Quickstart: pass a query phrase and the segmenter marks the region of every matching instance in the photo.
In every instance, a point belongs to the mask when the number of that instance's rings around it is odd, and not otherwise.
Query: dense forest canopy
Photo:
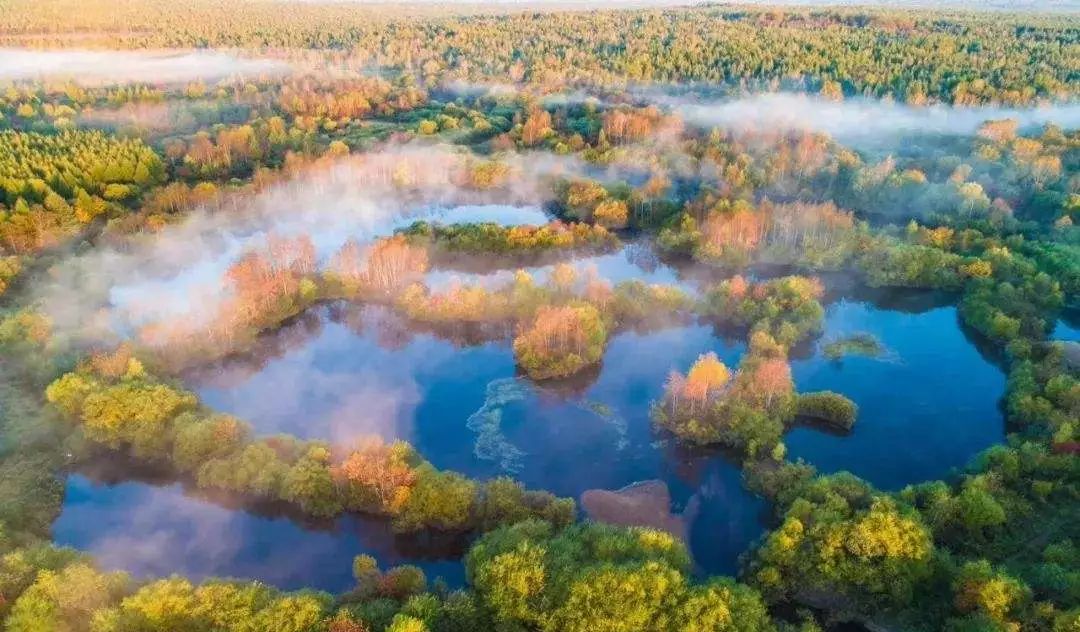
[[[95,9],[91,4],[13,0],[3,11],[6,26],[0,42],[20,46],[36,39],[76,46],[113,46],[144,48],[251,48],[331,50],[373,67],[405,69],[425,79],[530,83],[557,86],[599,84],[697,82],[741,91],[799,87],[813,91],[891,98],[912,103],[937,101],[961,105],[984,103],[1029,103],[1035,99],[1066,98],[1076,94],[1078,44],[1074,17],[1053,15],[932,14],[862,9],[807,9],[779,11],[762,8],[705,7],[624,11],[545,13],[510,11],[495,15],[448,15],[417,8],[403,14],[347,4],[288,4],[289,20],[281,20],[281,6],[273,3],[188,0],[181,2],[145,2]]]
[[[11,631],[285,630],[335,632],[819,630],[826,629],[1069,631],[1080,627],[1080,343],[1072,333],[1080,307],[1080,18],[1070,13],[715,5],[582,9],[207,0],[10,0],[0,6],[0,218],[0,621]],[[769,508],[765,530],[724,577],[702,572],[688,537],[702,498],[678,507],[662,487],[663,515],[595,521],[575,501],[507,476],[465,476],[403,435],[294,436],[213,407],[191,382],[238,361],[254,372],[289,352],[274,341],[324,318],[394,354],[420,338],[448,353],[479,349],[511,368],[488,384],[481,409],[436,431],[477,433],[476,456],[512,463],[526,454],[505,437],[502,415],[513,407],[563,405],[602,421],[625,441],[627,417],[645,421],[646,457],[683,476],[700,453],[733,469],[746,493]],[[1003,441],[940,480],[909,480],[891,491],[789,455],[795,433],[810,430],[845,437],[881,421],[843,390],[807,390],[794,368],[809,353],[832,363],[904,363],[870,332],[826,330],[827,314],[852,294],[875,291],[889,310],[914,297],[955,310],[955,326],[1008,380],[1000,402]],[[365,552],[352,560],[353,585],[343,592],[284,591],[252,578],[142,577],[53,541],[69,481],[111,464],[106,480],[174,486],[201,502],[321,528],[361,519],[410,552],[448,541],[463,580],[452,586],[409,563],[387,567]],[[671,329],[734,342],[731,356],[702,347],[658,377],[653,401],[617,411],[582,394],[610,368],[609,351]],[[368,390],[358,389],[355,417],[399,415]],[[632,487],[598,496],[643,513]],[[965,389],[922,377],[891,388]],[[327,377],[303,374],[274,387],[288,391]],[[595,262],[623,258],[625,266],[606,276]]]

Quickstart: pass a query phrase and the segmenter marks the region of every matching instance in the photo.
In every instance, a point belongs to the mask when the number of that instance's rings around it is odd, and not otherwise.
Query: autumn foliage
[[[566,377],[600,360],[607,336],[607,329],[597,308],[585,303],[574,303],[560,306],[543,306],[537,311],[533,320],[514,341],[513,348],[518,362],[530,377],[538,379]]]
[[[689,407],[691,413],[703,408],[721,394],[731,377],[730,371],[718,358],[713,351],[699,356],[686,375],[673,370],[669,375],[665,388],[665,394],[673,414],[684,406]]]
[[[376,437],[370,437],[359,442],[332,471],[334,478],[345,490],[348,500],[346,505],[357,510],[382,513],[394,513],[404,505],[411,487],[416,481],[417,475],[415,468],[419,461],[411,446],[403,442],[388,444]]]
[[[139,331],[141,344],[160,350],[163,355],[179,362],[190,356],[214,356],[229,352],[261,331],[296,313],[316,299],[317,287],[313,278],[316,273],[316,257],[313,242],[305,235],[286,237],[270,234],[262,247],[249,250],[239,257],[225,272],[223,281],[228,293],[212,315],[194,319],[185,314],[150,323]]]
[[[353,239],[346,243],[335,256],[330,265],[330,271],[342,284],[347,294],[355,295],[360,294],[389,295],[417,280],[428,268],[428,256],[425,248],[413,244],[404,236],[398,235],[380,240],[365,248]]]
[[[685,376],[675,370],[669,375],[662,400],[654,405],[653,418],[659,426],[692,443],[725,445],[742,450],[748,457],[777,446],[785,426],[795,415],[795,393],[789,364],[784,356],[784,348],[763,332],[754,332],[750,346],[734,376],[713,352],[701,355]]]

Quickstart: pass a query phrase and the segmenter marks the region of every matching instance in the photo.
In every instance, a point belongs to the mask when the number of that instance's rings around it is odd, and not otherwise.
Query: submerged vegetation
[[[1075,15],[709,6],[588,11],[408,8],[301,3],[288,11],[260,2],[13,0],[0,15],[0,49],[0,619],[9,631],[262,630],[336,632],[816,630],[847,622],[894,630],[1073,630],[1079,625],[1080,367],[1075,343],[1050,339],[1061,316],[1080,307],[1080,131],[1076,127]],[[472,453],[512,473],[525,452],[503,436],[505,408],[567,401],[619,427],[617,451],[628,438],[622,411],[577,394],[601,371],[613,348],[645,332],[697,327],[732,343],[733,355],[693,347],[657,384],[647,434],[664,469],[691,470],[681,453],[716,448],[772,510],[770,528],[741,558],[735,577],[702,577],[687,545],[663,530],[602,524],[579,517],[574,501],[506,477],[465,476],[410,443],[389,417],[408,417],[383,393],[358,392],[341,424],[377,416],[376,432],[301,439],[216,410],[188,386],[189,372],[255,354],[268,333],[288,328],[324,304],[377,306],[401,320],[378,331],[389,347],[418,334],[464,347],[502,350],[508,359],[469,416],[423,432],[455,433],[456,421],[478,434]],[[840,391],[799,392],[798,361],[807,354],[879,357],[889,352],[874,334],[825,332],[825,317],[836,298],[868,286],[889,292],[896,310],[913,294],[952,304],[965,334],[1009,377],[1003,401],[1007,438],[943,480],[920,481],[886,492],[847,472],[824,474],[788,453],[784,434],[806,419],[845,433],[855,428],[860,407]],[[254,579],[138,578],[50,540],[67,477],[105,460],[136,481],[141,467],[205,501],[326,526],[351,513],[385,524],[395,545],[454,541],[465,583],[452,587],[408,563],[384,568],[368,554],[353,559],[354,586],[339,594],[282,591]],[[443,223],[437,209],[474,204],[527,205],[548,213],[546,224]],[[308,368],[274,385],[283,392],[339,378]],[[634,347],[621,361],[648,366],[659,361]],[[466,277],[440,286],[432,277],[451,269]],[[679,509],[689,525],[702,497]],[[431,220],[397,223],[433,208]],[[965,388],[962,379],[922,388]],[[527,399],[522,383],[545,384]]]
[[[885,353],[885,349],[879,340],[870,333],[860,332],[830,341],[823,345],[822,351],[826,357],[838,360],[847,356],[862,356],[872,358],[880,357]]]

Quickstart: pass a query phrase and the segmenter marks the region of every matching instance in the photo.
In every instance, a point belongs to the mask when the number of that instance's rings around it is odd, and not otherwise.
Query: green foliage
[[[890,499],[880,496],[867,498],[861,493],[853,497],[842,487],[830,483],[842,483],[843,479],[825,479],[821,484],[791,502],[780,527],[769,534],[754,556],[750,573],[751,580],[767,594],[810,597],[817,593],[833,595],[850,607],[896,609],[910,603],[915,589],[930,576],[933,548],[930,533],[917,514],[903,509]]]
[[[1080,439],[1080,425],[1076,421],[1080,412],[1080,370],[1075,363],[1070,366],[1069,353],[1076,354],[1076,343],[1059,343],[1036,344],[1028,356],[1014,363],[1008,379],[1006,402],[1010,418],[1033,434],[1040,433],[1051,438],[1054,443],[1066,443]]]
[[[1063,296],[1059,285],[1046,274],[1040,273],[1016,283],[1007,281],[998,283],[987,280],[972,281],[959,307],[966,322],[988,337],[1006,343],[1019,338],[1041,338],[1048,332],[1053,321],[1046,316],[1056,313],[1063,301]]]
[[[652,415],[655,423],[685,441],[698,444],[720,444],[737,449],[744,456],[753,457],[783,449],[779,443],[786,424],[794,418],[797,410],[797,402],[790,370],[783,348],[761,330],[751,337],[750,351],[742,358],[739,369],[729,383],[725,366],[718,376],[704,381],[717,383],[711,386],[703,384],[700,359],[685,377],[674,371],[668,378],[663,399],[653,404]]]
[[[765,91],[805,91],[829,99],[889,97],[910,103],[1019,104],[1075,97],[1075,18],[1061,15],[940,13],[857,8],[817,11],[706,7],[682,10],[426,15],[311,3],[286,14],[266,5],[146,0],[103,8],[101,0],[13,1],[1,41],[46,44],[75,33],[94,46],[331,49],[335,63],[402,69],[402,77],[296,77],[157,88],[138,84],[92,88],[27,81],[5,87],[0,99],[0,227],[0,294],[26,266],[29,288],[49,262],[31,257],[83,233],[92,247],[103,216],[111,220],[102,241],[160,228],[189,209],[326,163],[395,134],[436,134],[494,158],[473,159],[453,182],[471,193],[516,192],[517,174],[500,152],[523,146],[587,162],[589,177],[555,183],[553,206],[579,223],[530,227],[413,225],[402,232],[436,257],[608,250],[619,242],[605,227],[657,230],[660,249],[715,265],[780,264],[800,270],[853,270],[870,286],[945,289],[957,294],[960,316],[1007,368],[1010,444],[990,450],[949,482],[927,482],[888,496],[847,475],[816,477],[811,465],[784,461],[783,430],[796,412],[850,428],[856,407],[836,393],[794,394],[786,351],[820,331],[822,287],[800,276],[753,284],[738,276],[707,289],[698,304],[679,288],[628,281],[615,286],[558,272],[543,288],[523,274],[503,290],[471,288],[440,296],[414,286],[393,303],[417,321],[520,331],[513,348],[523,369],[534,378],[565,376],[597,363],[616,328],[650,326],[697,313],[713,323],[751,335],[750,353],[716,388],[670,390],[656,409],[659,423],[685,441],[737,447],[749,486],[777,503],[782,520],[751,555],[745,575],[779,607],[801,602],[901,629],[1073,631],[1080,621],[1080,558],[1076,551],[1080,394],[1076,346],[1044,342],[1063,308],[1075,303],[1080,280],[1077,250],[1077,132],[1052,126],[1020,134],[1016,122],[989,121],[972,137],[931,138],[888,156],[845,148],[822,134],[683,126],[666,108],[617,105],[629,83],[706,85],[704,99]],[[772,625],[756,590],[724,579],[691,582],[685,550],[663,533],[573,524],[574,503],[500,478],[481,484],[428,465],[406,444],[341,456],[322,443],[253,435],[246,423],[201,409],[193,394],[146,373],[136,359],[108,370],[83,366],[52,381],[45,397],[72,424],[58,424],[16,389],[7,367],[18,365],[30,382],[65,366],[45,318],[26,307],[0,321],[5,363],[0,404],[0,602],[12,630],[229,630],[450,632],[480,630],[769,630]],[[380,572],[368,558],[356,562],[357,588],[335,608],[326,594],[283,594],[260,584],[161,580],[137,588],[119,575],[100,573],[79,555],[42,544],[60,504],[67,449],[82,439],[166,464],[201,487],[289,504],[314,517],[362,510],[392,519],[396,530],[496,531],[479,539],[469,556],[470,592],[427,592],[424,574],[408,566]],[[242,344],[333,293],[329,279],[304,272],[291,277],[279,294],[266,283],[248,288],[260,307],[234,338]],[[455,96],[453,102],[431,102],[421,86],[507,81],[517,84],[603,86],[604,102],[552,104],[528,94]],[[854,338],[825,345],[826,356],[882,352],[876,341]],[[169,105],[168,125],[123,120],[153,105]],[[189,345],[196,361],[234,348],[216,340]],[[115,129],[117,134],[73,129],[87,124]],[[915,218],[906,232],[883,224]]]
[[[213,459],[202,464],[198,470],[196,480],[200,487],[221,489],[264,499],[275,499],[282,496],[285,477],[289,474],[290,463],[284,459],[269,441],[264,439],[253,442],[226,456]]]
[[[127,591],[129,579],[124,575],[116,573],[104,574],[85,563],[73,563],[58,571],[42,570],[34,582],[15,601],[6,622],[6,629],[15,632],[33,632],[51,630],[62,632],[88,631],[92,629],[92,617],[99,610],[111,604]]]
[[[308,449],[308,453],[292,465],[282,481],[281,495],[286,500],[296,505],[305,513],[318,517],[334,517],[343,511],[343,502],[336,483],[331,474],[329,463],[329,450],[317,445]]]
[[[197,404],[196,396],[159,383],[146,383],[131,381],[109,386],[90,393],[83,400],[81,410],[82,426],[88,438],[115,448],[130,446],[136,455],[146,458],[160,457],[167,453],[169,437],[169,424],[180,413],[194,408]]]
[[[149,583],[110,608],[98,612],[94,618],[93,632],[149,632],[159,630],[225,630],[238,632],[248,630],[279,630],[287,632],[313,632],[325,629],[331,603],[329,595],[314,592],[282,593],[262,584],[213,581],[195,587],[183,578],[174,577]]]
[[[1011,629],[1015,624],[1011,620],[1016,611],[1023,607],[1023,602],[1030,598],[1021,582],[1000,573],[996,573],[987,561],[967,562],[960,570],[954,585],[956,609],[968,615],[969,619],[980,619],[991,622],[993,629]]]
[[[904,287],[930,289],[957,289],[961,283],[959,268],[963,257],[928,246],[899,243],[877,247],[867,252],[859,261],[859,267],[871,287]]]
[[[477,508],[479,528],[483,531],[488,531],[501,526],[510,525],[532,518],[539,518],[559,528],[567,526],[575,519],[576,510],[574,500],[567,498],[560,499],[549,493],[541,491],[525,490],[521,483],[507,477],[498,477],[485,483]]]
[[[193,413],[186,413],[175,420],[174,440],[171,460],[182,472],[194,472],[201,465],[213,459],[223,457],[236,451],[243,443],[247,442],[251,431],[246,423],[227,415],[215,415],[208,417],[202,417]]]
[[[535,379],[542,379],[566,377],[598,362],[602,356],[607,338],[607,328],[597,308],[587,303],[573,303],[562,307],[541,307],[537,312],[532,324],[515,339],[513,346],[516,360],[529,376]]]
[[[387,68],[412,64],[426,79],[455,78],[470,82],[519,81],[542,83],[557,77],[568,83],[700,83],[760,90],[779,85],[835,94],[837,83],[845,96],[893,97],[916,104],[928,100],[964,105],[1004,102],[1014,104],[1074,94],[1068,62],[1071,21],[1064,16],[1019,14],[938,14],[887,9],[850,8],[809,16],[797,10],[707,7],[672,15],[659,12],[562,13],[547,19],[533,19],[531,13],[416,17],[378,10],[316,5],[301,8],[284,19],[281,13],[259,5],[244,8],[244,21],[225,21],[217,4],[177,5],[159,0],[147,0],[111,15],[103,24],[97,5],[63,4],[51,11],[30,2],[17,4],[12,16],[13,33],[48,33],[57,28],[57,15],[70,30],[101,33],[97,39],[107,43],[114,40],[145,48],[250,46],[320,48],[331,42],[341,50],[355,50],[362,58],[380,52]],[[396,41],[426,41],[423,51],[402,50]],[[582,42],[579,54],[568,54],[566,41]],[[598,33],[631,34],[617,36],[602,47]],[[482,61],[463,67],[452,62],[456,57]],[[675,42],[658,53],[648,42]]]
[[[772,627],[760,596],[750,589],[722,579],[699,587],[691,584],[686,575],[690,563],[682,545],[665,533],[642,529],[623,529],[594,524],[581,524],[558,532],[538,522],[526,522],[489,533],[476,543],[467,557],[468,576],[482,602],[490,608],[495,620],[505,626],[547,630],[768,630]]]
[[[671,617],[670,629],[686,632],[727,631],[734,632],[762,632],[772,629],[773,623],[759,594],[752,589],[726,578],[717,578],[699,586],[692,586],[684,599],[677,607]]]
[[[416,483],[412,488],[400,513],[394,517],[394,529],[401,531],[414,531],[426,526],[440,530],[451,531],[467,529],[473,514],[477,492],[477,484],[454,472],[441,472],[429,466],[425,466],[419,469]]]
[[[636,279],[619,282],[614,288],[610,309],[616,322],[621,326],[648,325],[656,323],[664,324],[674,317],[686,316],[691,313],[695,307],[694,300],[681,288],[673,286],[646,283]]]
[[[881,356],[885,353],[885,349],[881,342],[871,334],[865,333],[857,333],[842,338],[830,341],[822,346],[822,351],[825,357],[835,360],[851,355],[858,355],[872,358]]]
[[[0,558],[0,594],[3,598],[3,603],[0,609],[0,616],[7,616],[11,607],[20,595],[35,582],[41,573],[46,571],[51,572],[54,579],[58,573],[71,564],[85,562],[84,556],[71,549],[54,547],[52,544],[38,543],[7,551]],[[43,609],[48,614],[55,614],[55,609],[46,605]],[[30,600],[39,604],[43,601],[41,590],[37,599]],[[23,608],[29,612],[32,605],[28,605]],[[26,624],[30,624],[28,614]]]
[[[782,345],[789,347],[811,335],[820,331],[824,311],[819,301],[824,290],[818,280],[806,277],[790,276],[750,285],[741,277],[735,277],[711,287],[703,297],[700,309],[705,317],[716,320],[721,325],[740,329],[765,332]]]
[[[65,131],[52,135],[7,130],[0,133],[0,210],[11,209],[11,213],[0,213],[0,246],[11,253],[34,253],[74,234],[79,228],[110,208],[104,200],[120,202],[134,198],[146,188],[164,180],[164,165],[152,150],[137,139],[120,139],[95,131]]]
[[[858,407],[854,402],[840,394],[829,391],[799,394],[797,402],[797,415],[823,421],[842,430],[850,430],[854,425],[857,415]]]
[[[450,252],[491,255],[525,255],[553,251],[602,252],[614,249],[619,243],[618,238],[602,227],[581,223],[564,223],[556,221],[542,226],[506,226],[494,223],[467,223],[446,225],[419,221],[396,232],[408,237],[413,241],[432,244],[438,249]]]
[[[47,399],[64,415],[80,422],[79,428],[89,441],[116,449],[125,448],[144,460],[168,463],[204,489],[217,489],[257,499],[287,502],[309,516],[331,518],[347,510],[361,511],[391,518],[396,531],[411,532],[429,529],[458,532],[492,528],[515,521],[540,517],[562,527],[574,518],[574,502],[547,493],[526,490],[512,481],[496,480],[483,486],[454,472],[439,471],[417,457],[408,443],[386,446],[376,442],[340,457],[333,454],[328,445],[315,441],[303,442],[286,435],[253,439],[249,425],[230,416],[209,414],[199,408],[195,394],[169,386],[143,371],[137,359],[107,355],[55,380],[46,389]],[[12,485],[4,488],[17,497],[25,493],[58,495],[29,454],[0,463],[0,473],[7,471]],[[116,362],[113,357],[126,360],[128,369],[119,378],[102,372]],[[28,475],[25,486],[13,484],[22,481],[15,468],[24,468]],[[0,517],[7,505],[0,493]],[[28,519],[37,516],[30,511],[20,515]],[[22,500],[12,506],[24,511]],[[47,469],[52,461],[41,462]]]

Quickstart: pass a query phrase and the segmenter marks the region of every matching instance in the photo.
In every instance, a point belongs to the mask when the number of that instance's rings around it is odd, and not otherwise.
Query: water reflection
[[[737,464],[717,453],[686,454],[655,435],[649,416],[649,403],[659,396],[668,371],[686,366],[703,351],[713,350],[733,366],[744,350],[743,342],[719,339],[709,326],[695,325],[650,332],[626,332],[612,338],[599,371],[579,383],[537,388],[518,376],[507,340],[465,347],[430,333],[404,333],[394,327],[385,309],[324,308],[284,330],[255,353],[188,377],[206,404],[252,421],[258,434],[286,432],[300,436],[344,441],[369,431],[410,440],[434,465],[483,479],[511,472],[527,486],[577,498],[588,489],[618,489],[642,480],[660,480],[669,488],[671,511],[686,516],[690,544],[699,568],[710,573],[734,574],[738,555],[762,532],[766,504],[743,489]],[[83,485],[83,497],[74,492],[64,513],[83,511],[82,542],[72,536],[73,545],[94,546],[91,514],[98,510],[107,516],[129,504],[137,506],[171,488],[136,491]],[[263,542],[271,542],[282,527],[276,522],[247,516],[243,528],[270,533],[251,536],[251,549],[236,539],[237,552],[205,572],[238,575],[263,572],[245,562]],[[498,413],[497,441],[467,423],[486,407]],[[337,525],[329,537],[324,532],[315,538],[342,537],[339,550],[356,548],[356,537]],[[490,393],[500,385],[513,385],[512,396],[493,405]],[[514,467],[492,446],[512,446],[517,453]],[[164,503],[195,503],[175,490]],[[403,559],[412,559],[396,545],[390,550]],[[174,535],[179,539],[192,532],[179,529]],[[201,557],[212,559],[217,554],[213,548]],[[132,538],[142,537],[137,521]],[[300,541],[297,532],[284,541]]]
[[[846,469],[885,489],[896,489],[910,483],[939,478],[966,464],[974,454],[1004,440],[1005,425],[997,403],[1005,388],[1005,375],[982,355],[960,328],[955,307],[934,307],[920,311],[896,311],[894,302],[888,309],[871,303],[842,300],[827,307],[824,337],[871,333],[887,351],[879,357],[849,356],[836,361],[825,357],[818,343],[811,358],[793,359],[792,370],[799,391],[831,390],[843,393],[859,405],[859,418],[852,432],[838,436],[808,427],[797,427],[784,438],[792,458],[801,457],[827,473]]]
[[[181,574],[196,581],[211,577],[232,577],[259,580],[284,589],[315,588],[339,593],[352,586],[351,563],[354,556],[362,553],[372,555],[384,566],[411,563],[422,567],[430,578],[441,576],[454,586],[464,584],[463,569],[453,556],[462,549],[443,552],[442,560],[426,557],[392,534],[384,523],[347,517],[320,528],[303,524],[285,515],[264,516],[187,495],[178,483],[161,486],[143,482],[103,483],[76,474],[68,479],[63,510],[53,527],[55,542],[92,553],[103,568],[127,571],[142,579]]]
[[[262,363],[252,363],[253,357],[237,359],[193,376],[195,390],[207,405],[253,422],[259,434],[287,433],[304,438],[347,443],[363,435],[377,434],[389,439],[413,440],[414,422],[429,401],[439,401],[439,414],[464,420],[483,401],[469,398],[470,386],[513,371],[514,361],[505,344],[490,343],[464,348],[432,334],[412,334],[393,327],[399,322],[388,318],[385,309],[350,311],[348,318],[333,318],[331,309],[318,312],[319,326],[304,324],[301,336],[295,326],[287,333],[290,339],[300,338],[302,344],[282,349],[279,338],[268,345],[276,353],[267,357],[261,349],[255,355]]]
[[[520,378],[506,332],[430,332],[409,328],[386,308],[333,306],[317,309],[269,336],[251,353],[187,377],[207,405],[251,421],[259,435],[279,432],[346,443],[368,432],[410,440],[433,465],[483,479],[510,473],[527,486],[577,498],[589,490],[619,490],[646,480],[665,487],[667,511],[648,505],[660,521],[676,520],[702,573],[734,574],[738,557],[763,531],[767,505],[744,489],[737,464],[718,451],[686,451],[654,431],[648,407],[661,396],[664,380],[671,369],[685,370],[699,354],[713,350],[728,366],[736,367],[746,347],[742,338],[727,339],[705,324],[688,324],[655,331],[626,331],[612,337],[600,365],[584,377],[540,387]],[[841,285],[841,297],[827,307],[824,338],[868,331],[890,351],[882,357],[824,358],[818,341],[793,354],[793,373],[799,390],[836,390],[860,405],[860,419],[851,433],[839,435],[804,426],[793,429],[785,439],[792,457],[803,457],[823,471],[849,470],[886,489],[938,477],[1003,438],[1003,422],[996,406],[1005,378],[967,338],[947,297],[901,293],[861,294]],[[290,521],[214,507],[185,496],[178,487],[131,484],[100,486],[75,476],[57,533],[63,542],[104,553],[105,561],[141,573],[185,572],[257,577],[286,587],[304,585],[337,587],[347,580],[349,559],[359,551],[375,550],[387,560],[423,561],[423,552],[385,534],[385,526],[344,519],[322,530],[308,531]],[[625,251],[592,259],[609,266],[604,276],[668,281],[679,276],[659,262],[650,271]],[[153,541],[183,553],[157,560],[134,544]],[[454,562],[422,562],[450,578],[462,576]],[[273,558],[304,557],[275,576]]]
[[[545,282],[558,263],[569,263],[581,274],[592,271],[613,284],[630,280],[638,280],[651,284],[676,285],[691,293],[697,293],[699,285],[676,267],[661,261],[647,243],[632,242],[624,245],[615,252],[603,254],[589,254],[565,259],[565,253],[554,253],[529,260],[510,260],[502,269],[494,270],[489,268],[476,270],[469,263],[470,259],[465,259],[450,265],[433,267],[425,276],[425,283],[435,291],[443,290],[455,283],[463,285],[480,285],[490,288],[498,287],[512,280],[516,270],[520,269],[530,274],[539,283]]]

